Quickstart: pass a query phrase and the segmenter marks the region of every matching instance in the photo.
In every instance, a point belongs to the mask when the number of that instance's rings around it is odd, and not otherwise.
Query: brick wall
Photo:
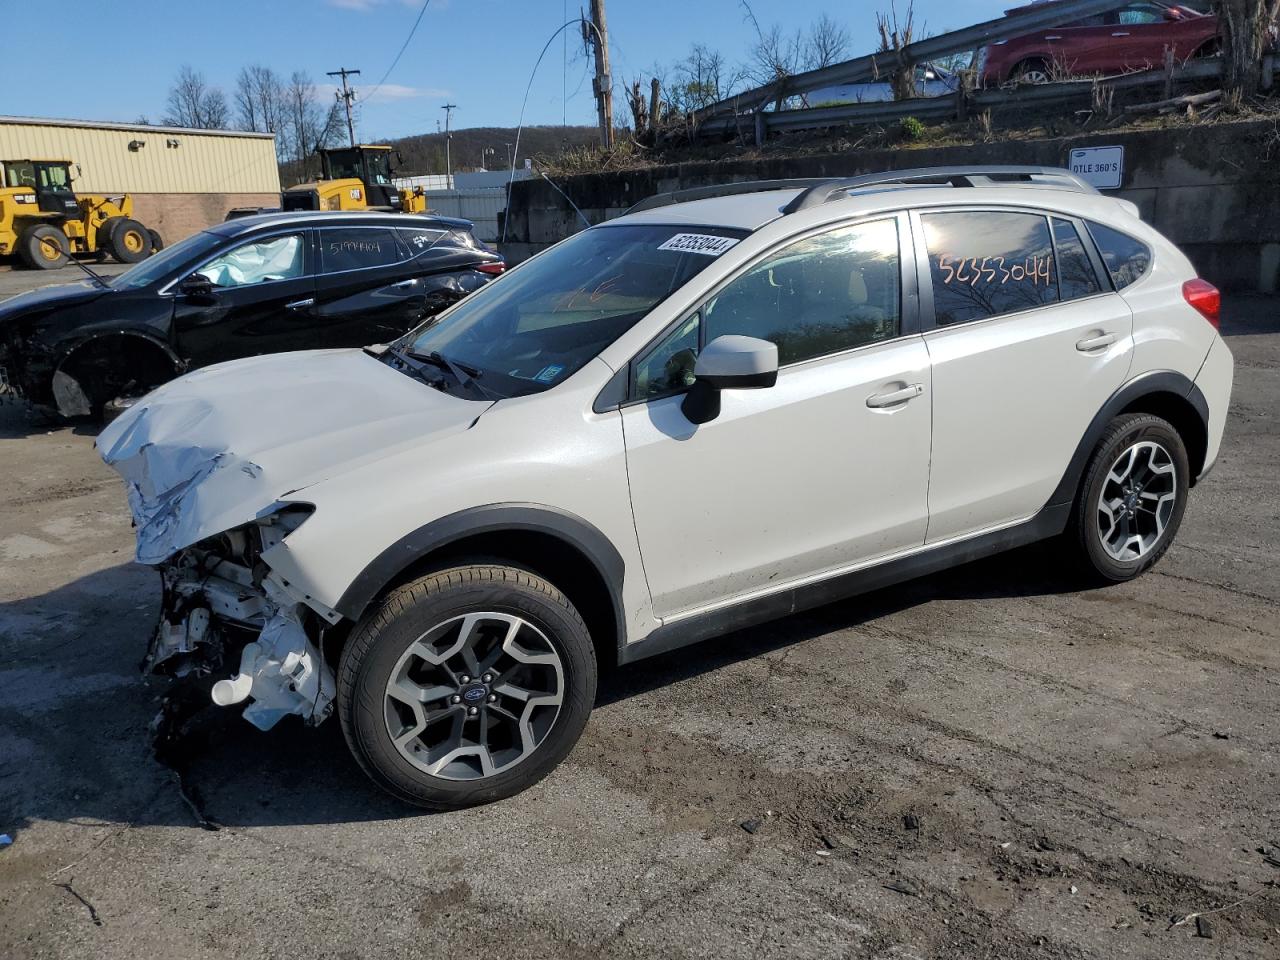
[[[228,210],[238,207],[280,207],[280,195],[273,193],[133,193],[134,216],[147,227],[158,231],[167,246],[193,233],[223,221]]]

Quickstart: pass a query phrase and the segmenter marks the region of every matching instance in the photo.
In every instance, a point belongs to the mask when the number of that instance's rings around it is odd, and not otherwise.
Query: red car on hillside
[[[984,86],[997,86],[1011,82],[1041,83],[1067,76],[1120,73],[1160,66],[1166,46],[1171,47],[1177,61],[1216,54],[1219,42],[1217,17],[1185,5],[1139,0],[1116,10],[987,45],[978,53],[977,68]],[[1044,8],[1045,4],[1038,3],[1005,11],[1010,18]]]

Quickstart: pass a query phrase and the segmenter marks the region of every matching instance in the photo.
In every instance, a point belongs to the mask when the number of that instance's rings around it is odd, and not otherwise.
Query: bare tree
[[[283,149],[293,166],[293,173],[299,181],[307,179],[312,168],[311,161],[318,149],[329,145],[337,139],[342,123],[340,110],[337,101],[330,102],[326,109],[318,90],[309,75],[302,71],[295,71],[283,93],[284,113],[282,127],[287,142]]]
[[[1280,0],[1215,0],[1214,7],[1219,19],[1223,58],[1223,88],[1228,108],[1238,108],[1243,99],[1255,95],[1261,87],[1261,57],[1272,41],[1277,16],[1280,12]]]
[[[847,59],[850,46],[850,35],[847,29],[824,12],[810,27],[804,43],[803,60],[805,69],[817,69],[829,66]]]
[[[900,22],[894,0],[891,4],[889,13],[877,13],[876,17],[879,36],[879,52],[895,53],[897,62],[891,82],[896,99],[909,99],[916,96],[914,65],[906,61],[902,53],[903,49],[913,42],[916,31],[913,0],[908,0],[904,16]]]
[[[779,91],[775,101],[775,109],[781,110],[786,99],[783,91],[786,79],[799,71],[804,37],[799,31],[789,36],[776,24],[766,31],[759,33],[751,52],[751,60],[756,81],[761,84],[776,83]]]
[[[694,44],[685,59],[676,64],[672,72],[674,80],[664,84],[667,94],[666,99],[673,109],[684,112],[696,110],[724,98],[733,81],[723,55],[701,44]]]
[[[270,66],[252,65],[241,69],[237,79],[234,100],[241,124],[244,129],[257,132],[274,133],[279,131],[285,110],[285,87],[281,79]]]
[[[226,99],[221,89],[208,85],[201,74],[197,72],[189,65],[183,65],[175,82],[169,92],[163,122],[168,125],[202,129],[224,129],[228,126],[229,112]]]

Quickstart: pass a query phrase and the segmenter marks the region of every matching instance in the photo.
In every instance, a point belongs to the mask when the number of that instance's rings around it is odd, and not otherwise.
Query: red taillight
[[[1198,311],[1215,329],[1219,328],[1221,299],[1220,291],[1207,281],[1199,278],[1184,282],[1182,288],[1183,296],[1187,303]]]
[[[504,260],[479,264],[475,269],[480,272],[493,275],[501,274],[505,271],[506,267]]]

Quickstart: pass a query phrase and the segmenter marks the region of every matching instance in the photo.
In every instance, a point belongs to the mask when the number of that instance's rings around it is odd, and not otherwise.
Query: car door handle
[[[315,302],[315,298],[307,298],[305,299],[296,301],[286,304],[286,309],[293,310],[302,310],[314,306]]]
[[[923,386],[919,384],[911,384],[903,388],[882,394],[876,394],[867,398],[866,405],[871,408],[883,408],[904,403],[919,396],[923,393]]]
[[[1117,340],[1115,334],[1108,332],[1104,332],[1100,334],[1085,338],[1078,341],[1075,346],[1078,351],[1087,353],[1101,349],[1111,345]]]
[[[1051,35],[1043,37],[1047,41],[1057,41],[1062,39],[1062,37],[1058,35]]]
[[[1113,32],[1112,37],[1126,37],[1131,34],[1128,32]]]

